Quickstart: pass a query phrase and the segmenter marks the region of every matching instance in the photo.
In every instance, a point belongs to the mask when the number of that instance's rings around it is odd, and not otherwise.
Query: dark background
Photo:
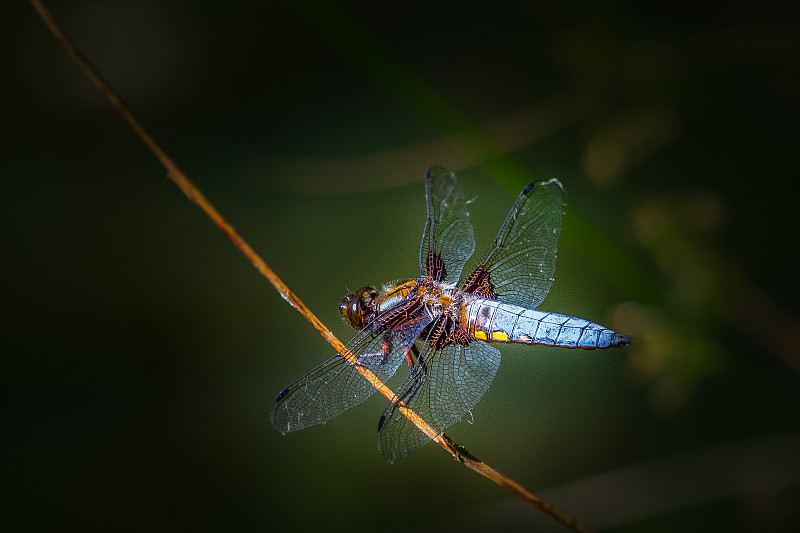
[[[590,526],[605,531],[791,531],[800,519],[800,320],[797,313],[800,17],[768,2],[724,6],[589,2],[558,6],[533,2],[491,2],[478,9],[413,1],[378,9],[374,3],[62,1],[51,6],[64,28],[184,171],[306,304],[344,340],[352,334],[337,315],[345,289],[415,276],[424,209],[422,178],[427,166],[438,163],[458,171],[471,204],[479,253],[488,245],[518,191],[530,181],[557,176],[567,189],[567,202],[555,284],[541,308],[593,319],[637,338],[629,349],[594,352],[508,346],[493,388],[473,411],[474,424],[463,422],[447,432],[473,453]],[[562,527],[462,466],[433,444],[394,466],[384,462],[375,448],[375,426],[385,401],[378,397],[327,425],[282,438],[269,424],[268,412],[276,393],[333,351],[179,190],[24,2],[13,2],[2,17],[5,91],[2,188],[4,239],[3,439],[7,444],[3,521],[25,530],[77,527],[114,530],[233,529],[470,530],[489,527],[565,531]]]

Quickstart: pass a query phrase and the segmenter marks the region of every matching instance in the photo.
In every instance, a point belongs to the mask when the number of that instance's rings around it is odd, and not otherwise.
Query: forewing
[[[454,173],[440,166],[435,166],[428,169],[426,176],[426,188],[427,218],[420,249],[420,267],[422,276],[430,276],[439,281],[448,280],[457,281],[465,264],[474,252],[475,244],[473,229],[469,220],[466,200]]]
[[[462,288],[467,292],[532,309],[540,305],[551,288],[556,264],[557,246],[561,228],[563,209],[563,188],[559,181],[554,178],[548,181],[534,183],[524,189],[514,204],[500,229],[493,245],[473,272],[462,283]]]
[[[500,352],[488,344],[474,339],[469,345],[451,344],[439,350],[428,349],[424,355],[424,364],[417,364],[413,371],[398,390],[397,397],[431,426],[440,434],[457,422],[476,405],[491,385],[500,363]],[[387,461],[394,462],[403,458],[430,442],[430,438],[402,413],[395,402],[389,404],[379,422],[378,445],[380,452]]]
[[[327,422],[347,410],[360,404],[377,391],[357,369],[360,364],[384,382],[393,376],[404,358],[404,348],[412,345],[430,320],[425,312],[416,312],[401,324],[393,323],[391,328],[385,320],[382,326],[368,327],[361,331],[348,343],[347,348],[357,359],[357,364],[350,363],[340,354],[326,361],[293,383],[279,394],[271,411],[271,422],[276,429],[284,434]],[[374,321],[379,323],[382,317],[394,311],[389,310]]]

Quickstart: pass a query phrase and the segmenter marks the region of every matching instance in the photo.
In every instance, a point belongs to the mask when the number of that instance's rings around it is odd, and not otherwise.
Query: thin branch
[[[283,298],[307,319],[312,325],[339,354],[351,361],[355,361],[355,357],[305,305],[244,240],[175,164],[145,130],[110,86],[64,33],[44,3],[39,0],[28,0],[47,26],[89,78],[101,91],[144,143],[167,170],[168,176],[191,200],[195,202],[234,243],[264,277],[268,279]],[[400,403],[400,411],[422,431],[446,450],[459,462],[502,487],[511,493],[527,501],[571,529],[583,533],[592,533],[588,529],[541,498],[530,492],[521,485],[496,470],[477,458],[444,434],[440,434],[413,411]],[[361,365],[354,366],[387,400],[393,401],[396,396],[376,375]]]

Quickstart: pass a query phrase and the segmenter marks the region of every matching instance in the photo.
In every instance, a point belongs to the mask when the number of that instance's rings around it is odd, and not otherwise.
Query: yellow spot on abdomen
[[[492,337],[494,340],[503,341],[508,341],[509,337],[507,333],[501,330],[497,330],[492,332]]]

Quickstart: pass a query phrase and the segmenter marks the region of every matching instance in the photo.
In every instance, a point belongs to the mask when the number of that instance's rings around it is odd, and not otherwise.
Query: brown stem
[[[242,238],[166,154],[136,119],[128,108],[109,85],[63,32],[46,6],[39,0],[29,0],[47,26],[89,78],[100,90],[132,128],[136,134],[165,167],[169,178],[210,217],[213,222],[226,234],[264,277],[268,279],[283,298],[307,319],[312,325],[340,355],[349,359],[354,357],[326,326],[321,322]],[[440,434],[413,411],[400,403],[400,411],[422,431],[446,450],[459,462],[504,488],[511,493],[527,501],[571,529],[583,533],[591,533],[588,529],[544,500],[528,491],[522,486],[475,457],[444,434]],[[363,366],[356,366],[357,370],[384,396],[392,402],[395,398],[394,393],[376,376]]]

